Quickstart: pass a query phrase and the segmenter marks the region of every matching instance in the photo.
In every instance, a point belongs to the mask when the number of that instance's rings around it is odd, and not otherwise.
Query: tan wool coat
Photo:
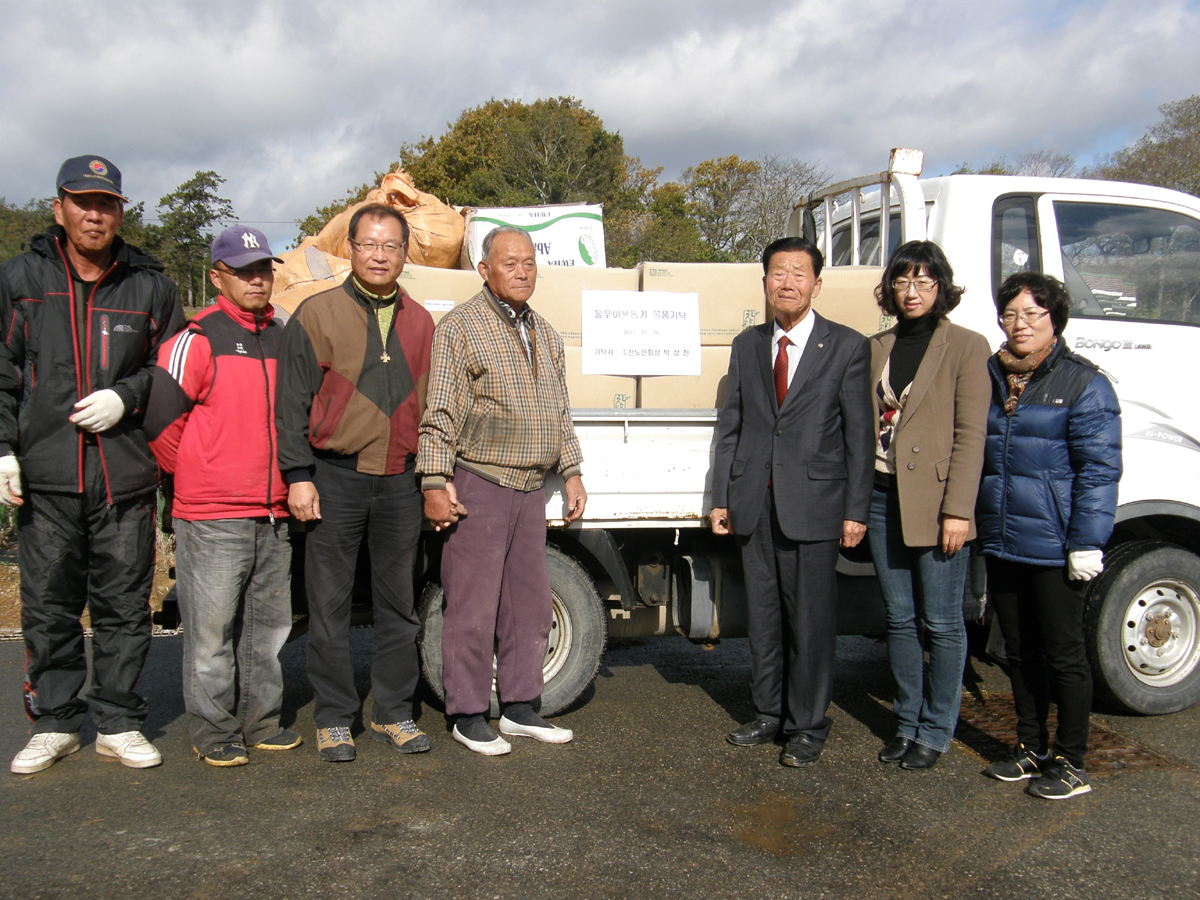
[[[913,548],[939,544],[941,516],[948,515],[970,520],[968,539],[976,537],[974,510],[982,467],[991,390],[987,363],[991,350],[984,336],[943,319],[937,325],[916,374],[893,440],[902,530],[905,544]],[[896,328],[872,336],[872,386],[877,386],[896,339]],[[879,415],[877,391],[872,390],[876,423]]]

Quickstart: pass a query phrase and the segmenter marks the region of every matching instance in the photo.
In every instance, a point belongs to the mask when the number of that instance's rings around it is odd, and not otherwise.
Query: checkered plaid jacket
[[[565,375],[565,354],[562,339],[546,320],[533,311],[528,321],[530,353],[526,352],[516,325],[504,316],[486,287],[478,295],[445,315],[434,331],[427,407],[420,426],[417,470],[423,477],[422,488],[440,487],[458,465],[504,487],[525,491],[541,489],[547,471],[554,469],[566,477],[579,474],[582,456],[571,418]]]

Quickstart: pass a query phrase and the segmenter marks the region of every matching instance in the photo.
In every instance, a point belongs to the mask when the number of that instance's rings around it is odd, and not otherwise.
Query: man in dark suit
[[[832,724],[826,712],[831,699],[836,636],[836,563],[839,546],[855,547],[865,534],[872,489],[874,441],[870,387],[870,351],[866,337],[813,313],[810,301],[820,293],[821,251],[804,238],[784,238],[769,244],[763,252],[764,289],[775,315],[772,322],[744,331],[732,343],[724,407],[720,417],[713,475],[711,523],[715,534],[736,534],[746,580],[754,719],[728,734],[729,742],[745,746],[771,742],[780,732],[787,739],[780,761],[789,766],[809,766],[818,760]]]

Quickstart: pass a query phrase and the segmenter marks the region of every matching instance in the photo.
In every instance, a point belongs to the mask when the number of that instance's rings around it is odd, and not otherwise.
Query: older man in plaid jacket
[[[476,297],[444,316],[434,334],[427,408],[420,427],[417,471],[422,477],[426,516],[438,530],[447,529],[441,571],[446,600],[443,631],[443,672],[447,716],[453,720],[452,737],[475,752],[491,756],[510,752],[511,745],[487,724],[495,648],[495,679],[502,710],[498,728],[503,735],[532,737],[551,744],[571,741],[573,732],[547,723],[537,712],[543,685],[542,666],[552,619],[551,593],[546,563],[544,477],[553,467],[565,478],[569,522],[581,517],[587,500],[580,473],[581,453],[570,416],[562,339],[548,323],[527,305],[536,285],[536,255],[530,237],[518,228],[500,227],[485,236],[479,271],[486,284]]]

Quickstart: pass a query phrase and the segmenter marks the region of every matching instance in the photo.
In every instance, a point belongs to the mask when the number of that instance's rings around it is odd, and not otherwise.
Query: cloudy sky
[[[0,0],[0,195],[15,203],[50,195],[59,163],[68,156],[93,152],[111,158],[124,172],[126,193],[152,211],[159,198],[199,170],[217,170],[240,218],[257,223],[280,245],[295,237],[294,221],[358,185],[396,159],[399,145],[441,132],[463,110],[495,98],[577,97],[623,136],[627,152],[672,178],[688,165],[716,156],[778,154],[820,162],[836,179],[882,168],[893,145],[924,149],[927,175],[1041,148],[1069,154],[1083,163],[1128,145],[1158,119],[1157,106],[1200,91],[1200,0],[1009,0],[999,3],[964,0],[594,0],[590,3],[372,0],[267,0],[256,2],[173,0]]]

